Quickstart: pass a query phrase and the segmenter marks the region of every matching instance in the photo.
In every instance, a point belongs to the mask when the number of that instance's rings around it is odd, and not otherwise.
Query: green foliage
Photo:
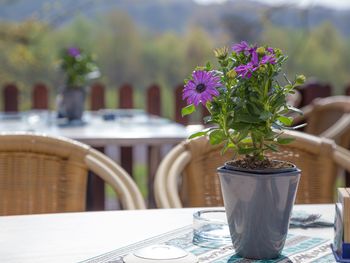
[[[93,59],[91,55],[84,52],[80,49],[76,47],[70,47],[62,51],[61,58],[61,69],[66,73],[66,78],[67,86],[72,87],[84,87],[89,80],[99,77],[99,72],[98,68]]]
[[[285,85],[277,79],[286,58],[279,49],[272,49],[267,46],[255,47],[242,42],[233,46],[233,52],[229,52],[227,48],[216,49],[214,52],[218,60],[219,67],[214,69],[209,64],[205,67],[199,67],[196,71],[205,71],[215,76],[220,76],[221,86],[216,87],[220,94],[206,101],[205,105],[210,113],[210,116],[206,118],[206,122],[214,124],[214,128],[193,134],[191,138],[208,135],[211,144],[223,144],[223,152],[230,148],[242,155],[250,155],[258,159],[263,159],[265,150],[277,151],[277,145],[291,142],[291,138],[280,138],[281,133],[292,124],[293,119],[284,115],[291,110],[298,112],[300,111],[288,105],[286,99],[288,94],[293,93],[294,88],[304,83],[305,79],[303,75],[296,76],[292,82],[285,78]],[[195,109],[195,105],[191,104],[183,109],[183,114],[191,114]],[[197,87],[205,84],[204,79],[193,91],[200,95],[203,91],[198,91]],[[192,84],[196,81],[193,74]],[[192,86],[188,85],[185,90]]]

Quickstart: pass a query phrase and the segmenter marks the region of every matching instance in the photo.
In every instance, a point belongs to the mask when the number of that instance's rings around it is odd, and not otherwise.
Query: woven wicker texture
[[[335,140],[337,144],[343,147],[348,148],[350,145],[350,98],[347,96],[331,96],[331,97],[315,99],[310,105],[308,105],[301,109],[304,113],[304,116],[296,116],[295,123],[299,124],[305,122],[308,124],[305,128],[305,132],[311,134],[329,138]]]
[[[85,211],[85,207],[87,183],[87,172],[91,170],[113,186],[116,191],[120,194],[122,199],[126,196],[126,200],[122,200],[123,208],[144,208],[143,200],[138,204],[134,204],[129,191],[138,191],[137,187],[126,178],[128,185],[123,185],[125,171],[121,171],[122,175],[110,169],[121,169],[107,157],[88,146],[72,140],[34,134],[0,134],[0,215],[7,215]],[[141,194],[136,192],[136,200]],[[99,169],[101,173],[96,173]]]
[[[162,162],[159,172],[157,172],[155,186],[157,204],[161,207],[171,207],[212,206],[223,205],[219,180],[216,169],[232,157],[228,154],[221,156],[220,151],[221,147],[214,147],[210,145],[206,137],[201,137],[196,139],[183,142],[181,146],[182,152],[179,145],[177,156],[173,156],[170,165]],[[331,140],[314,136],[299,132],[287,132],[284,136],[296,138],[291,144],[281,147],[279,153],[267,153],[273,158],[292,162],[298,166],[302,171],[302,175],[298,190],[296,201],[298,203],[332,203],[334,198],[335,183],[338,173],[338,166],[344,167],[349,169],[350,157],[350,152],[339,147]],[[186,153],[189,156],[182,165],[185,168],[177,172],[177,176],[181,178],[178,182],[178,185],[174,185],[176,181],[172,180],[173,183],[161,188],[160,185],[167,181],[167,176],[166,167],[170,170],[177,170],[172,167],[176,165],[176,158]],[[179,202],[173,202],[172,199],[176,199],[176,191],[181,193]],[[341,153],[342,159],[334,157],[336,153]],[[164,188],[169,194],[163,194]],[[166,157],[163,162],[168,162]],[[171,201],[163,200],[167,198]],[[169,153],[170,156],[174,153]]]
[[[188,141],[185,145],[186,150],[191,153],[191,160],[184,169],[183,184],[181,195],[182,202],[184,206],[218,206],[222,205],[221,187],[216,170],[218,167],[223,165],[225,161],[233,158],[232,154],[226,153],[223,157],[220,152],[222,147],[213,147],[206,138],[203,137],[196,140]]]

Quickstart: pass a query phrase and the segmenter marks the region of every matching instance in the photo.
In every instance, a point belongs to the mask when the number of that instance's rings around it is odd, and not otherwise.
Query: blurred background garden
[[[211,49],[243,40],[259,44],[266,43],[282,49],[290,58],[285,69],[291,77],[300,72],[304,73],[308,79],[313,78],[332,85],[334,94],[343,94],[345,86],[350,82],[350,9],[341,1],[271,1],[219,0],[215,1],[161,0],[144,1],[140,0],[78,0],[74,1],[64,0],[51,1],[39,0],[0,0],[0,86],[14,82],[20,90],[20,110],[30,109],[30,89],[35,83],[42,82],[50,88],[50,107],[54,108],[55,91],[64,81],[60,71],[58,57],[63,47],[77,46],[93,54],[101,71],[100,81],[107,87],[106,106],[110,108],[118,107],[115,89],[124,83],[129,83],[134,87],[135,107],[144,108],[144,91],[149,85],[156,83],[160,85],[162,97],[162,112],[165,117],[173,116],[173,89],[183,81],[194,66],[214,59]]]

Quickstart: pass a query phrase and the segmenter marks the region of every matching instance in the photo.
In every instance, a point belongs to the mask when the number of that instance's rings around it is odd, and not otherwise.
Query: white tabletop
[[[53,112],[41,111],[30,111],[11,116],[3,113],[0,117],[0,131],[32,131],[44,133],[51,135],[62,136],[80,141],[96,147],[100,146],[115,145],[126,145],[130,146],[140,144],[154,145],[169,144],[174,144],[178,143],[189,136],[194,131],[201,129],[201,126],[196,125],[187,127],[164,118],[149,115],[141,110],[114,110],[116,116],[114,120],[104,120],[101,112],[85,112],[83,119],[86,123],[85,125],[72,127],[58,125]]]
[[[168,209],[121,211],[95,212],[38,215],[20,216],[6,216],[0,217],[0,262],[75,262],[84,260],[151,237],[188,225],[192,224],[192,214],[200,208],[188,208],[186,209]],[[332,221],[334,217],[334,205],[297,205],[294,210],[301,210],[311,213],[321,213],[323,218]],[[333,228],[310,228],[308,229],[291,229],[290,233],[333,239]]]

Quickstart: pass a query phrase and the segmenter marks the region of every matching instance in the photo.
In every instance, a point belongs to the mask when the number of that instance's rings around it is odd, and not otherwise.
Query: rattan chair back
[[[221,206],[223,203],[219,181],[216,171],[217,168],[232,157],[228,152],[222,157],[220,153],[221,148],[211,146],[206,137],[201,137],[196,139],[186,141],[174,148],[163,160],[156,174],[155,185],[155,197],[159,207],[190,207]],[[294,137],[295,141],[290,144],[280,147],[280,152],[267,154],[273,158],[288,161],[295,163],[302,170],[302,174],[296,200],[297,203],[332,203],[334,198],[335,183],[337,176],[339,166],[344,167],[350,170],[350,152],[338,146],[331,140],[293,131],[287,131],[284,136]],[[333,157],[339,152],[341,148],[342,156],[342,160]]]
[[[335,140],[337,144],[343,147],[348,148],[350,145],[350,97],[348,96],[330,96],[332,97],[321,98],[317,98],[310,104],[301,109],[305,114],[302,116],[297,116],[295,119],[295,123],[299,124],[303,122],[306,122],[305,132],[311,134],[329,138]]]
[[[124,209],[146,208],[143,199],[137,187],[125,171],[105,155],[84,144],[68,139],[35,134],[22,133],[10,134],[0,134],[0,215],[72,212],[85,211],[87,184],[87,174],[90,170],[110,184],[118,194]]]

